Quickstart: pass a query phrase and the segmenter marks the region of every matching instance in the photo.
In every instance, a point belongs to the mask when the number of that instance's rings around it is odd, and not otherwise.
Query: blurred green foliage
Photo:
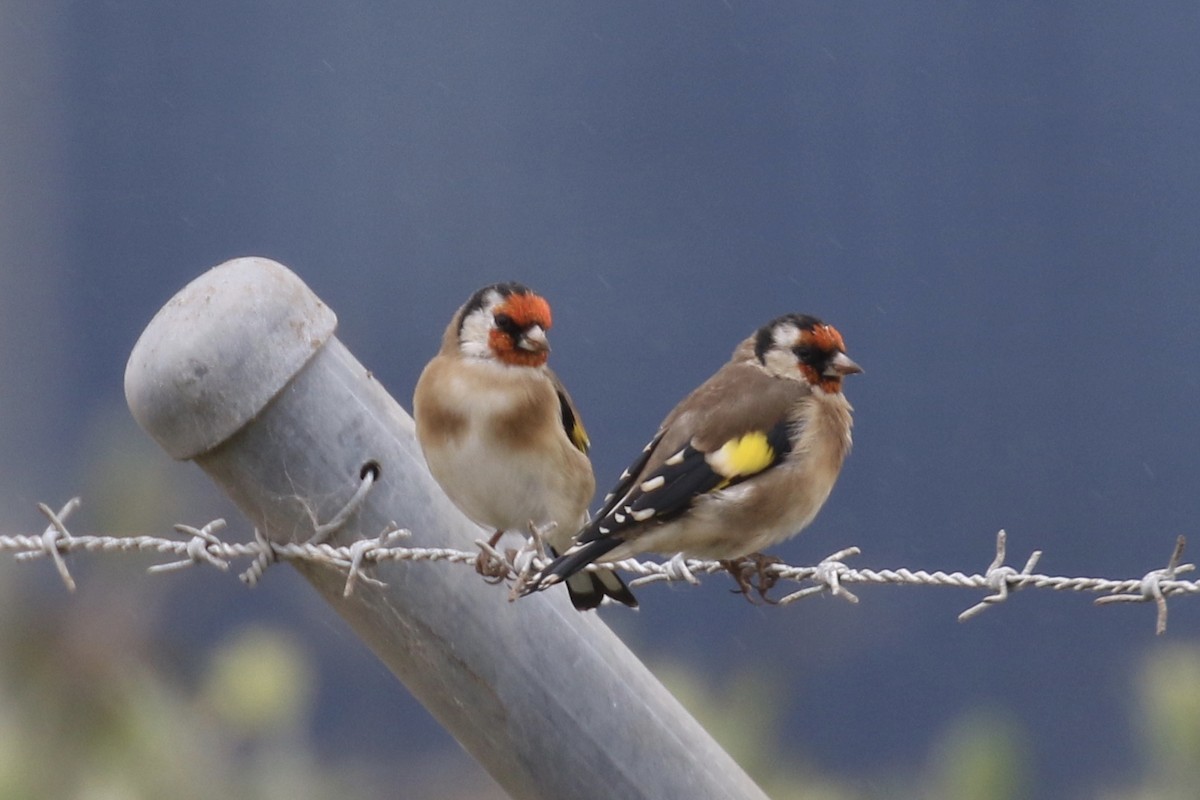
[[[1194,800],[1200,793],[1200,644],[1177,642],[1160,647],[1143,663],[1137,678],[1137,720],[1145,755],[1146,772],[1142,787],[1118,797],[1142,800]]]
[[[943,732],[935,746],[928,777],[932,787],[929,795],[943,800],[1013,800],[1029,796],[1028,773],[1029,755],[1023,746],[1024,739],[1020,725],[998,709],[977,709],[969,711],[955,721]]]
[[[107,623],[99,630],[60,614],[37,625],[6,625],[0,632],[6,656],[0,664],[0,800],[55,798],[89,800],[238,798],[282,800],[355,796],[352,782],[323,767],[314,757],[306,726],[314,680],[307,655],[286,633],[254,629],[236,631],[213,653],[196,686],[188,686],[164,664],[156,664],[147,648],[133,644]]]
[[[823,775],[803,755],[803,741],[786,748],[779,733],[787,707],[782,681],[773,682],[756,668],[714,685],[681,664],[661,664],[654,670],[679,699],[775,800],[893,800],[897,798],[921,798],[925,800],[1022,800],[1033,793],[1032,754],[1026,749],[1023,725],[999,708],[968,709],[937,736],[925,766],[898,765],[893,775]],[[1140,786],[1101,789],[1104,800],[1193,800],[1200,795],[1200,644],[1171,642],[1149,651],[1131,688],[1133,728],[1144,753],[1144,776]],[[1093,782],[1081,776],[1080,798]]]
[[[69,560],[77,579],[89,578],[75,595],[66,595],[44,562],[22,566],[0,560],[0,800],[138,800],[156,798],[187,800],[315,800],[338,796],[347,800],[362,797],[348,769],[321,764],[310,734],[315,678],[311,655],[287,632],[253,627],[232,628],[201,665],[181,663],[164,616],[173,582],[149,579],[125,580],[131,565],[110,559]],[[144,436],[136,435],[126,411],[97,411],[84,434],[87,456],[79,481],[92,499],[69,523],[74,529],[159,533],[162,519],[185,519],[192,499],[185,483],[162,469],[162,456]]]

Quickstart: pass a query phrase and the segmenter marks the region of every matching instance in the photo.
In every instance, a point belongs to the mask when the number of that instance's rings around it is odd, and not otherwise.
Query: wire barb
[[[1022,587],[1022,579],[1029,577],[1042,555],[1042,551],[1033,551],[1022,570],[1018,572],[1013,568],[1005,565],[1007,536],[1003,529],[997,533],[995,556],[984,575],[985,585],[994,592],[958,615],[959,622],[964,622],[978,615],[992,606],[1007,601],[1011,587],[1013,591]]]
[[[62,506],[57,513],[44,503],[38,503],[38,510],[49,519],[50,523],[39,539],[39,548],[29,550],[16,556],[17,560],[29,560],[45,556],[51,558],[68,591],[75,592],[76,584],[65,563],[64,552],[69,552],[73,538],[63,521],[81,505],[80,497],[73,497]]]
[[[771,570],[778,578],[799,582],[810,580],[815,584],[786,595],[778,600],[778,605],[785,606],[806,598],[828,592],[833,596],[840,597],[853,604],[859,603],[859,598],[843,586],[843,576],[850,575],[854,572],[844,563],[845,559],[861,554],[861,549],[855,546],[840,550],[824,558],[815,567],[801,568],[776,564]]]
[[[255,545],[257,552],[249,567],[238,578],[246,585],[252,588],[256,586],[269,566],[277,561],[278,555],[273,544],[257,526],[253,529]]]
[[[682,553],[677,553],[664,563],[665,569],[663,575],[665,580],[678,581],[684,581],[694,586],[700,584],[699,580],[689,568],[686,560]]]
[[[337,532],[343,528],[351,517],[361,506],[376,481],[377,470],[364,468],[360,473],[359,482],[353,494],[331,519],[324,523],[317,523],[314,518],[314,534],[304,543],[311,547],[321,547]],[[260,551],[251,564],[239,577],[246,585],[253,587],[257,585],[268,567],[279,559],[282,549],[290,545],[277,545],[265,536],[259,529],[255,528],[255,539]],[[347,563],[352,570],[347,582],[351,587],[359,570],[353,567],[354,562],[352,557]],[[394,531],[385,529],[380,538]],[[361,566],[361,555],[359,561]]]
[[[354,493],[344,506],[326,523],[316,525],[314,533],[306,543],[315,545],[327,542],[332,536],[345,525],[348,520],[359,508],[369,493],[375,482],[377,472],[373,469],[364,469],[361,473],[360,482]]]
[[[219,548],[223,542],[214,534],[226,526],[225,519],[215,519],[199,529],[182,524],[177,524],[173,527],[176,532],[190,536],[186,545],[186,559],[150,567],[146,570],[151,573],[162,573],[176,571],[206,562],[222,571],[229,571],[229,562],[215,554],[210,548]]]
[[[1165,569],[1152,570],[1145,575],[1139,583],[1137,592],[1129,592],[1098,598],[1094,601],[1096,605],[1129,602],[1147,602],[1152,600],[1157,605],[1156,628],[1156,635],[1161,635],[1166,631],[1168,611],[1166,598],[1169,590],[1163,584],[1177,582],[1176,575],[1195,570],[1195,564],[1180,564],[1186,545],[1186,537],[1180,534]]]
[[[393,521],[374,539],[361,539],[354,542],[349,546],[350,559],[343,596],[347,598],[352,595],[357,581],[361,581],[370,585],[381,588],[386,586],[385,582],[361,573],[364,561],[374,561],[375,552],[386,550],[395,540],[412,535],[407,531],[403,530]]]

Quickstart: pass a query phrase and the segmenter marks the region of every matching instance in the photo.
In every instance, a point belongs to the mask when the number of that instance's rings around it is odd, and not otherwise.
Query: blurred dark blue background
[[[108,1],[13,3],[0,21],[0,203],[0,436],[5,524],[13,531],[37,527],[30,505],[85,490],[85,444],[110,427],[136,439],[120,410],[125,357],[159,305],[203,270],[236,255],[266,255],[294,268],[340,316],[340,337],[405,405],[454,308],[481,284],[517,278],[554,304],[553,363],[573,392],[591,432],[598,483],[606,489],[676,400],[724,361],[737,341],[776,314],[807,311],[837,325],[866,374],[847,381],[856,416],[856,447],[828,506],[808,532],[778,550],[791,563],[809,563],[852,543],[864,548],[858,566],[980,571],[990,562],[996,529],[1008,529],[1012,565],[1041,548],[1045,573],[1133,577],[1165,564],[1176,534],[1193,532],[1200,517],[1197,396],[1200,325],[1200,8],[1190,3],[690,3],[150,3]],[[923,764],[951,721],[978,707],[998,709],[1020,729],[1037,797],[1089,796],[1142,771],[1130,690],[1141,656],[1155,644],[1151,606],[1092,608],[1087,597],[1027,593],[963,626],[954,617],[979,595],[947,589],[863,589],[858,607],[823,598],[784,609],[749,607],[713,579],[700,588],[645,588],[642,612],[604,615],[647,660],[683,663],[718,684],[749,673],[771,680],[784,718],[781,752],[863,787]],[[318,724],[329,750],[437,752],[454,746],[293,578],[274,578],[255,594],[216,574],[181,578],[163,625],[186,654],[244,616],[264,615],[310,631],[322,668]],[[1168,639],[1194,640],[1200,607],[1174,602]],[[157,463],[205,491],[195,469]]]

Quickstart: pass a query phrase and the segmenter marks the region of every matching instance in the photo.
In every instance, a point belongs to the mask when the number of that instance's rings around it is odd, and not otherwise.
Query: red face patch
[[[524,330],[534,326],[539,326],[544,330],[549,330],[553,322],[550,307],[546,300],[534,293],[511,295],[494,309],[494,315],[507,315],[519,330]],[[548,351],[529,351],[519,347],[511,332],[494,327],[489,332],[489,346],[501,362],[514,366],[537,367],[545,364],[548,358]]]
[[[818,372],[815,368],[808,364],[800,363],[798,367],[805,379],[810,385],[818,387],[827,393],[833,394],[841,391],[842,380],[841,376],[835,375],[826,375]]]
[[[817,325],[811,332],[802,332],[801,339],[808,338],[813,345],[826,352],[845,352],[844,340],[841,335],[833,326],[826,324]]]
[[[496,308],[495,313],[503,313],[509,315],[522,329],[538,324],[545,330],[549,330],[552,325],[552,318],[550,306],[546,300],[534,293],[527,294],[514,294],[509,296],[506,301]]]
[[[545,364],[548,358],[548,352],[544,351],[537,352],[525,350],[517,346],[510,336],[502,331],[494,329],[489,332],[489,344],[497,359],[506,364],[514,366],[537,367]]]
[[[807,382],[811,385],[819,385],[822,381],[822,376],[810,365],[803,363],[799,363],[798,368]]]
[[[820,324],[809,330],[801,330],[799,337],[799,342],[813,347],[825,353],[832,354],[845,351],[844,341],[841,335],[833,326],[826,324]],[[805,378],[811,385],[819,387],[827,393],[836,393],[841,391],[842,379],[840,375],[828,375],[820,373],[812,366],[802,362],[797,365]]]

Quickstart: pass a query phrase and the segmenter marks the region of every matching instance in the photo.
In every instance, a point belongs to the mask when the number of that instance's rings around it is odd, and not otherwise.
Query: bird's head
[[[812,316],[799,314],[789,314],[778,318],[759,329],[755,337],[755,356],[768,372],[782,378],[802,381],[827,393],[840,393],[842,378],[847,375],[862,372],[862,368],[846,355],[844,341],[840,333],[833,327]]]
[[[464,355],[495,360],[506,365],[536,367],[545,364],[550,350],[547,333],[552,324],[551,310],[546,300],[519,283],[509,282],[484,287],[475,293],[464,306],[460,319],[458,336],[460,349]]]

